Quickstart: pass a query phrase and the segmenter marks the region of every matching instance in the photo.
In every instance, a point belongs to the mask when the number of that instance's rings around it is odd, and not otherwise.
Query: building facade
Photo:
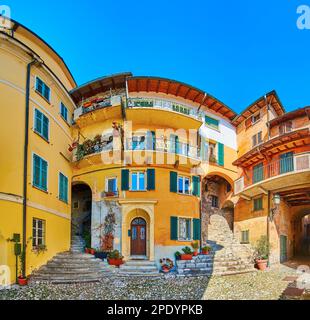
[[[25,27],[12,20],[12,28],[0,30],[0,104],[3,114],[0,128],[4,153],[0,158],[0,265],[8,265],[11,270],[11,281],[15,281],[16,263],[13,243],[7,240],[18,236],[26,252],[25,275],[31,273],[58,253],[69,250],[72,236],[82,236],[90,247],[103,251],[119,250],[126,260],[141,258],[159,263],[159,258],[174,257],[174,253],[196,241],[203,245],[209,240],[208,227],[212,215],[222,215],[236,238],[243,242],[254,244],[261,235],[267,234],[272,245],[272,261],[277,262],[292,256],[301,248],[308,229],[306,216],[309,212],[309,108],[304,108],[286,114],[275,92],[271,92],[238,115],[219,100],[199,89],[178,81],[155,77],[134,76],[130,73],[116,74],[91,81],[81,86],[77,86],[69,70],[60,56],[43,40]],[[272,203],[274,193],[283,200],[275,210]]]

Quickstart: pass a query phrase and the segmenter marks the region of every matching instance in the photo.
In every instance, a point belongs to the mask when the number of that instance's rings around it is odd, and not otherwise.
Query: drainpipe
[[[25,131],[24,150],[23,173],[23,235],[22,242],[23,252],[27,251],[26,250],[27,238],[26,239],[27,221],[27,179],[28,157],[29,131],[29,105],[30,91],[30,87],[31,67],[38,61],[34,58],[27,66],[26,82],[25,105]],[[22,271],[22,276],[25,277],[26,275],[26,253],[23,260]]]

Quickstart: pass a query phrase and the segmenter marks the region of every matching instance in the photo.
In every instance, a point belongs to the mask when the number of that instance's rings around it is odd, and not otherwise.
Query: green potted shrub
[[[115,265],[113,266],[119,267],[122,263],[123,265],[123,257],[118,250],[115,250],[111,252],[108,255],[108,263],[111,265]]]
[[[196,256],[198,255],[199,243],[198,241],[195,241],[191,243],[191,245],[194,250],[193,255]]]
[[[201,251],[203,255],[208,255],[211,250],[211,247],[208,245],[204,246],[203,246],[201,250]]]
[[[181,258],[181,254],[178,250],[175,254],[175,256],[176,260],[180,260]]]
[[[259,270],[264,271],[267,267],[270,250],[269,242],[268,241],[267,236],[261,236],[256,245],[256,250],[255,257],[256,255],[255,261],[257,266]]]
[[[193,254],[193,253],[190,247],[186,246],[186,247],[182,249],[183,253],[182,255],[181,253],[181,260],[192,260]]]

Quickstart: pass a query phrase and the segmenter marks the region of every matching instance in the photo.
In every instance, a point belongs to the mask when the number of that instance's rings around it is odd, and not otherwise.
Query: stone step
[[[75,274],[79,273],[79,274],[92,272],[96,272],[101,271],[101,267],[95,266],[89,267],[71,268],[70,267],[68,268],[58,266],[56,267],[48,266],[44,266],[39,269],[40,274],[41,273],[70,273]]]
[[[149,271],[158,271],[157,267],[155,265],[147,266],[141,266],[127,265],[125,264],[120,266],[120,270],[124,270],[128,272],[135,271],[142,271],[140,272]]]
[[[155,265],[154,261],[142,260],[128,260],[125,265],[130,266],[155,266]],[[122,266],[124,266],[123,264]]]

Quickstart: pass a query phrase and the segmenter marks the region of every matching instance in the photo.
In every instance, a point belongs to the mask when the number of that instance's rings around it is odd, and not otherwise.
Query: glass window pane
[[[183,177],[178,177],[178,191],[179,193],[183,193],[184,192],[183,183]]]
[[[139,173],[139,190],[145,190],[145,174],[143,173]]]
[[[132,190],[134,190],[134,191],[138,189],[137,173],[132,173],[131,179],[132,181]]]
[[[185,178],[185,193],[188,194],[189,194],[190,184],[190,182],[188,178]]]

